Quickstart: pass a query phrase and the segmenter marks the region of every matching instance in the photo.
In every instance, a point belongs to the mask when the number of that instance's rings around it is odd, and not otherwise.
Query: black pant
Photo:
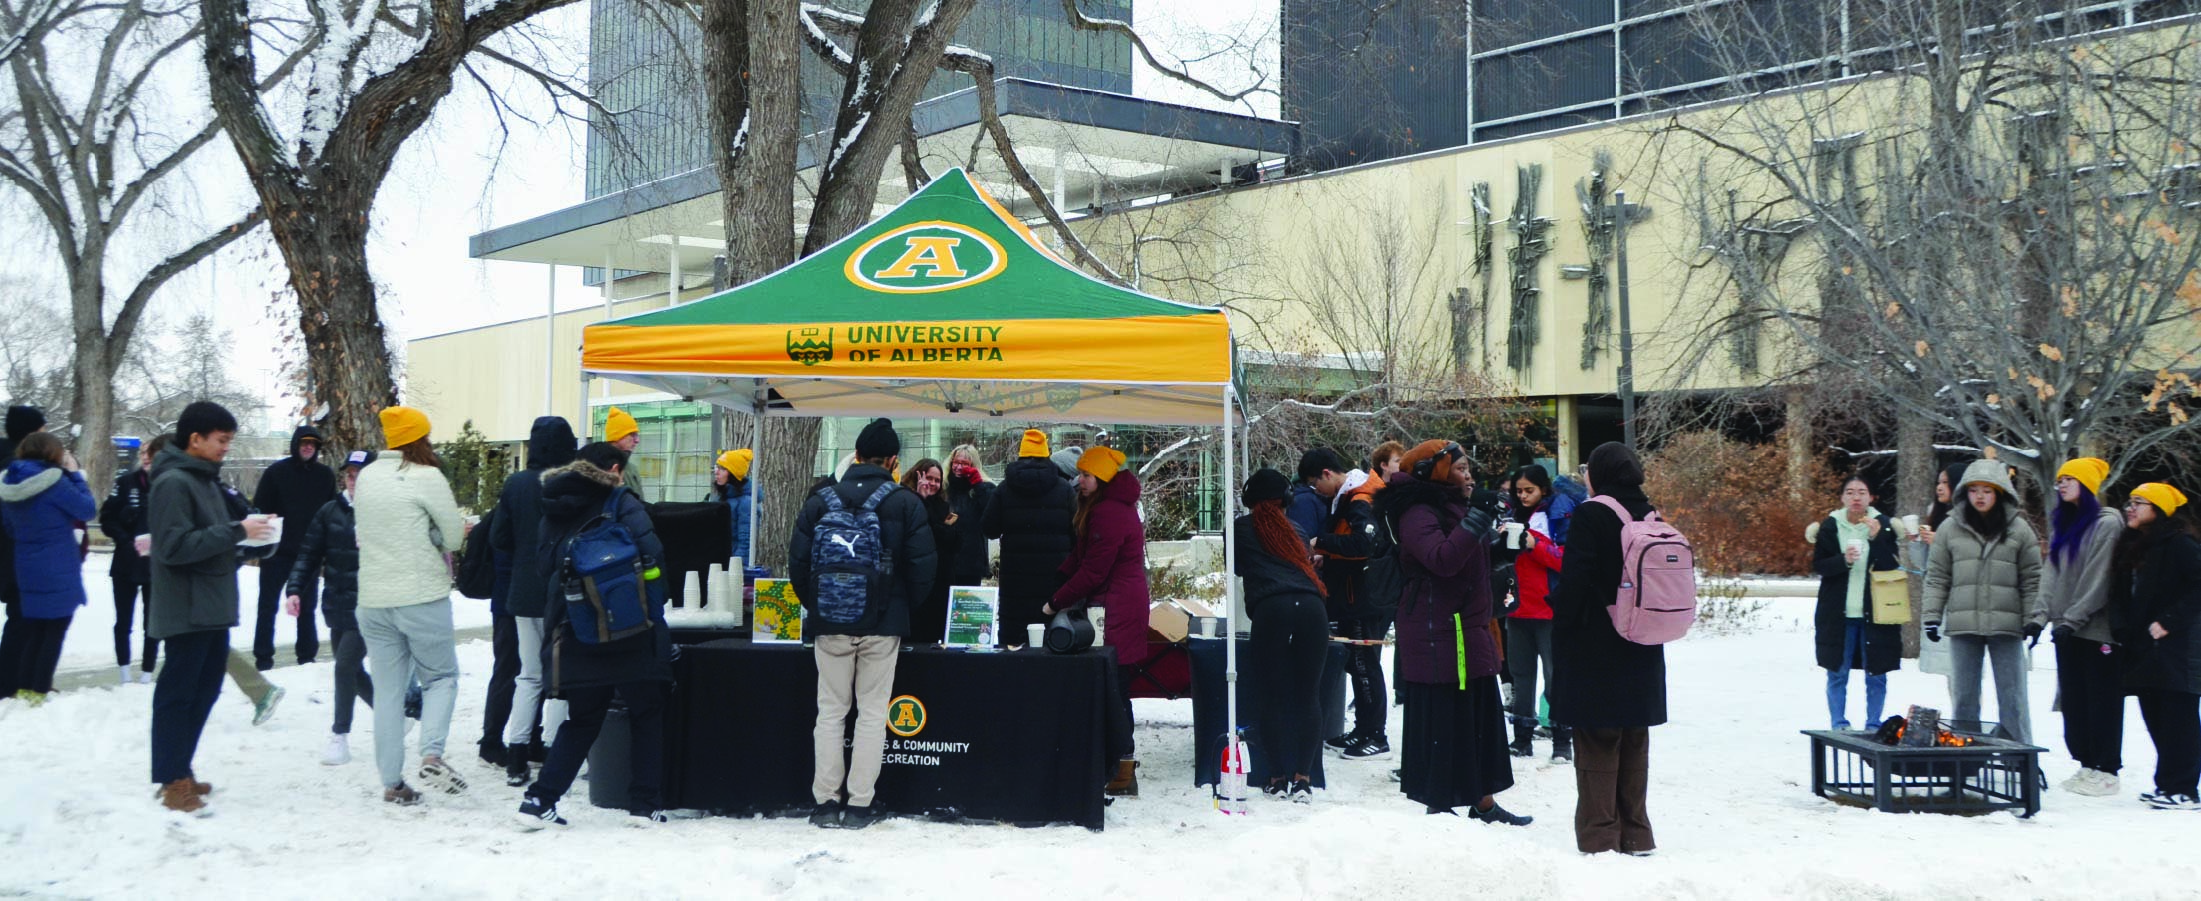
[[[1262,677],[1257,688],[1261,750],[1271,762],[1267,771],[1273,775],[1311,775],[1321,746],[1319,683],[1330,639],[1322,598],[1311,593],[1303,595],[1279,595],[1263,601],[1252,613],[1250,648]]]
[[[1508,710],[1509,720],[1516,726],[1533,729],[1538,721],[1538,678],[1540,671],[1548,687],[1552,661],[1552,642],[1553,622],[1549,619],[1530,619],[1514,616],[1504,620],[1504,664],[1513,688],[1513,701]]]
[[[2065,739],[2069,754],[2082,766],[2115,775],[2120,771],[2125,699],[2116,658],[2104,652],[2106,645],[2072,636],[2055,639],[2055,652]]]
[[[2201,781],[2201,694],[2150,689],[2135,692],[2141,714],[2157,750],[2156,789],[2164,794],[2192,796],[2197,794],[2197,781]]]
[[[1381,737],[1385,734],[1390,697],[1386,687],[1385,675],[1382,665],[1382,647],[1378,645],[1347,645],[1345,657],[1345,669],[1353,694],[1354,734]],[[1337,625],[1337,634],[1348,639],[1363,640],[1380,640],[1388,632],[1388,620],[1378,617],[1370,619],[1343,619]]]
[[[260,562],[260,591],[253,650],[256,665],[262,671],[273,667],[275,654],[275,631],[285,585],[295,562],[294,556],[264,558]],[[300,608],[297,620],[297,638],[295,648],[300,665],[315,662],[319,645],[315,613],[317,602],[316,581],[310,580],[300,587]]]
[[[631,739],[628,803],[630,811],[645,812],[658,809],[664,759],[662,718],[666,687],[663,682],[647,681],[600,687],[569,689],[562,693],[569,706],[569,718],[557,733],[550,753],[527,795],[552,806],[566,794],[597,738],[615,693],[627,710]]]
[[[27,633],[24,624],[29,622],[24,618],[19,600],[8,600],[5,604],[6,622],[4,627],[0,627],[0,698],[13,697],[22,686],[19,682],[24,663],[24,639]],[[0,586],[0,591],[13,592],[14,585]]]
[[[159,676],[153,696],[151,759],[151,776],[154,784],[162,785],[193,775],[192,763],[207,720],[225,678],[229,647],[228,632],[225,628],[178,634],[164,640],[169,660]]]
[[[116,614],[113,632],[115,656],[118,666],[127,666],[130,662],[130,640],[136,611],[141,605],[141,599],[149,605],[149,586],[127,578],[113,577],[111,581]],[[149,618],[143,639],[142,671],[150,673],[154,669],[157,641],[150,636]]]
[[[353,721],[355,699],[372,709],[374,690],[371,678],[362,664],[366,652],[364,639],[356,628],[345,629],[337,628],[330,633],[335,657],[335,707],[332,732],[336,734],[349,734]]]
[[[495,614],[493,620],[493,668],[488,686],[483,715],[483,731],[478,746],[483,755],[504,754],[503,732],[513,704],[516,678],[520,671],[519,646],[515,618],[509,614]]]
[[[34,619],[20,616],[10,622],[8,627],[17,632],[20,645],[17,668],[10,679],[18,688],[42,694],[50,692],[60,656],[65,635],[73,619],[73,614],[65,617],[50,619]]]

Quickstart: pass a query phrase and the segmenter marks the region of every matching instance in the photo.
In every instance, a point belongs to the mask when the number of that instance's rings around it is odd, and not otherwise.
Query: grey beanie
[[[1050,460],[1064,478],[1075,478],[1078,473],[1076,468],[1084,450],[1079,447],[1068,447],[1051,454]]]

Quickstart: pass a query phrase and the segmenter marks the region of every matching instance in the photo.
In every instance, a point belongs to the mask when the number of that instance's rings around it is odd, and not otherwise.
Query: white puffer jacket
[[[354,492],[355,524],[359,547],[359,606],[363,608],[391,608],[448,600],[452,589],[452,575],[443,555],[458,551],[464,540],[464,522],[446,478],[439,469],[404,463],[387,451],[381,463],[361,469]]]

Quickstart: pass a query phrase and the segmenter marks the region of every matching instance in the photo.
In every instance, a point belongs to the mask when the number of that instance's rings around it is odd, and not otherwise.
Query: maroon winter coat
[[[1148,654],[1146,642],[1150,612],[1143,529],[1136,509],[1141,490],[1138,480],[1130,471],[1121,471],[1110,481],[1101,483],[1087,521],[1086,534],[1080,538],[1059,570],[1069,579],[1054,595],[1051,606],[1057,610],[1083,602],[1105,609],[1105,642],[1116,649],[1119,663],[1127,665],[1143,661]]]
[[[1397,521],[1397,538],[1406,585],[1398,610],[1396,628],[1398,678],[1403,681],[1465,688],[1466,681],[1498,674],[1501,660],[1489,629],[1492,616],[1489,546],[1459,525],[1468,508],[1460,494],[1404,474],[1394,476],[1381,496],[1386,511],[1405,509]]]

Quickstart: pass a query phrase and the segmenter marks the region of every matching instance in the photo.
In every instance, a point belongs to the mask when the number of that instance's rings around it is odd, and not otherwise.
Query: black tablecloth
[[[1222,639],[1193,637],[1187,641],[1192,657],[1192,693],[1194,704],[1196,742],[1194,785],[1211,785],[1217,783],[1225,737],[1227,713],[1225,648]],[[1258,693],[1250,689],[1262,675],[1252,658],[1249,640],[1240,638],[1237,659],[1239,674],[1239,726],[1246,733],[1251,759],[1249,785],[1263,785],[1268,777],[1259,729]],[[1328,731],[1324,738],[1343,732],[1343,712],[1345,644],[1330,642],[1319,689],[1324,710],[1320,721]],[[1318,755],[1312,782],[1316,787],[1326,787],[1322,755]]]
[[[1076,655],[1053,655],[1040,651],[985,653],[923,649],[903,651],[897,661],[894,694],[915,696],[926,712],[922,730],[906,738],[889,731],[885,765],[877,787],[875,807],[895,813],[1037,825],[1067,823],[1102,829],[1109,711],[1119,700],[1112,651],[1103,649]],[[683,646],[674,669],[679,684],[667,718],[667,806],[735,814],[807,812],[812,805],[812,729],[816,715],[816,673],[812,650],[799,645],[757,644],[734,638]]]

